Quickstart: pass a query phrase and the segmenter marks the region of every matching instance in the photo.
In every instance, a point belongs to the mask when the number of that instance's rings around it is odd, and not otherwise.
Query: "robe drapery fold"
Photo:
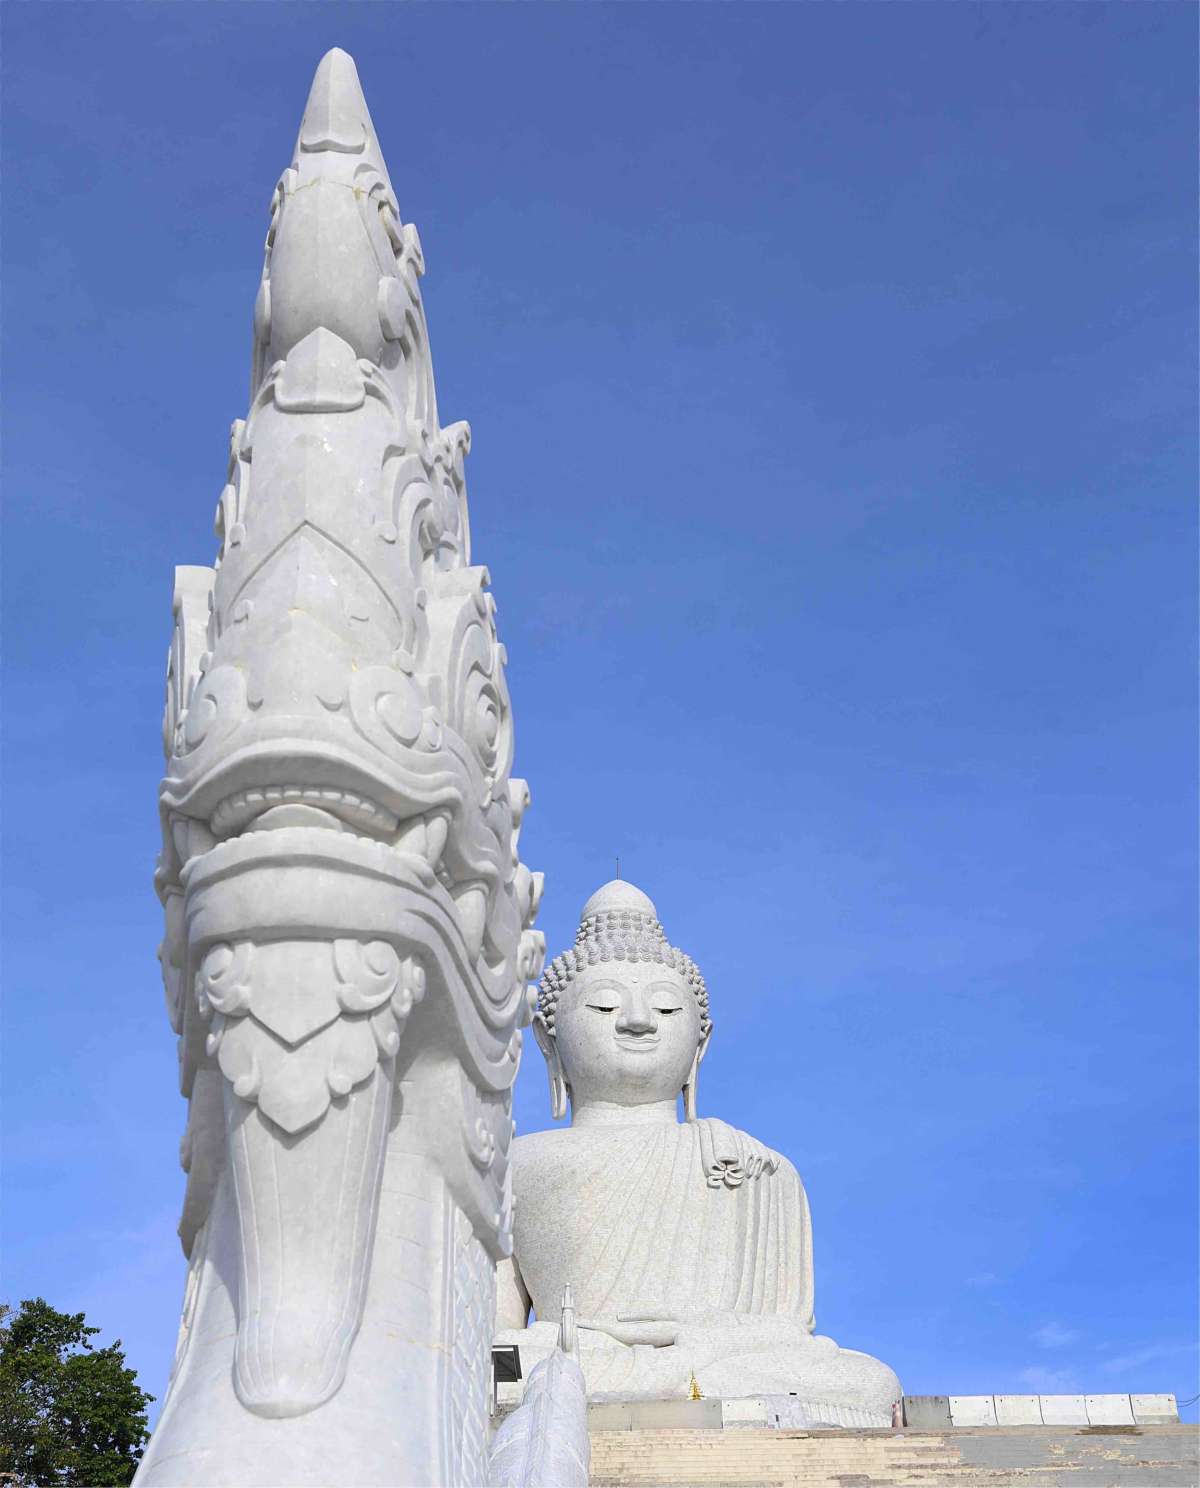
[[[565,1282],[573,1285],[579,1316],[613,1319],[622,1313],[678,1318],[723,1313],[789,1317],[811,1333],[813,1326],[813,1277],[811,1223],[806,1195],[796,1170],[788,1161],[727,1124],[708,1118],[693,1123],[576,1129],[527,1137],[515,1143],[517,1204],[514,1219],[515,1248],[523,1281],[539,1317],[554,1318]]]

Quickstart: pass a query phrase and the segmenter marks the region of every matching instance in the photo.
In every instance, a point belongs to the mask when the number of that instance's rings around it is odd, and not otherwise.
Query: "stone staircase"
[[[1197,1426],[1177,1423],[1169,1425],[1044,1426],[926,1429],[823,1430],[652,1428],[592,1431],[591,1488],[819,1488],[1197,1488],[1200,1478]]]

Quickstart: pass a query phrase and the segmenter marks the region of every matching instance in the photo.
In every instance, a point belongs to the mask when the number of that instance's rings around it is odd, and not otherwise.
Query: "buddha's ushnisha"
[[[900,1385],[886,1365],[814,1335],[811,1223],[805,1191],[791,1162],[730,1125],[697,1115],[697,1075],[713,1029],[704,977],[689,956],[669,943],[651,900],[631,883],[614,879],[585,904],[574,946],[550,962],[540,985],[534,1031],[547,1063],[555,1118],[571,1115],[570,1127],[520,1137],[514,1145],[515,1256],[501,1266],[498,1282],[498,1341],[520,1344],[527,1365],[554,1346],[554,1324],[528,1321],[530,1311],[550,1319],[564,1283],[573,1284],[578,1306],[581,1355],[591,1398],[686,1398],[693,1374],[704,1395],[792,1394],[803,1400],[812,1420],[851,1425],[888,1425]]]

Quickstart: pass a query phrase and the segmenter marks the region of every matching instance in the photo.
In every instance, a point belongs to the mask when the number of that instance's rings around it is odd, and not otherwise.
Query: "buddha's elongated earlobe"
[[[695,1123],[697,1119],[696,1100],[696,1089],[698,1081],[698,1071],[699,1061],[698,1056],[693,1062],[689,1076],[682,1089],[685,1121],[689,1123]]]
[[[569,1089],[562,1071],[560,1060],[555,1052],[552,1065],[548,1067],[552,1113],[553,1119],[560,1120],[568,1115],[569,1101]]]
[[[682,1089],[685,1121],[689,1123],[697,1122],[696,1095],[697,1091],[699,1066],[706,1052],[713,1027],[710,1023],[697,1048],[688,1077]]]
[[[538,1014],[533,1021],[533,1029],[536,1040],[545,1058],[549,1080],[552,1115],[557,1121],[567,1116],[569,1091],[555,1039]]]

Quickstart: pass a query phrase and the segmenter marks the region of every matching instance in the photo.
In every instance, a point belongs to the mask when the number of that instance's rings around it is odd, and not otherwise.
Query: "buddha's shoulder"
[[[699,1124],[709,1124],[713,1129],[715,1142],[720,1145],[722,1135],[734,1139],[741,1155],[745,1158],[756,1157],[765,1161],[770,1170],[799,1176],[793,1164],[781,1153],[750,1133],[720,1118],[702,1117]]]
[[[571,1137],[571,1130],[568,1126],[541,1130],[517,1136],[514,1140],[512,1150],[514,1160],[518,1160],[527,1155],[533,1155],[544,1149],[549,1149],[562,1144],[563,1139]]]
[[[541,1168],[559,1169],[582,1164],[592,1167],[617,1159],[623,1145],[627,1146],[631,1140],[642,1146],[647,1140],[645,1127],[633,1125],[629,1127],[577,1127],[567,1126],[532,1132],[515,1138],[511,1152],[515,1171],[529,1173]],[[654,1128],[655,1135],[661,1135],[659,1128]]]
[[[542,1130],[519,1136],[514,1140],[512,1148],[512,1161],[517,1168],[529,1166],[567,1154],[578,1146],[581,1133],[568,1127]]]
[[[516,1138],[511,1149],[514,1186],[527,1195],[534,1189],[546,1184],[556,1187],[570,1183],[579,1173],[590,1170],[603,1159],[603,1154],[595,1150],[585,1133],[567,1127],[533,1132]]]

